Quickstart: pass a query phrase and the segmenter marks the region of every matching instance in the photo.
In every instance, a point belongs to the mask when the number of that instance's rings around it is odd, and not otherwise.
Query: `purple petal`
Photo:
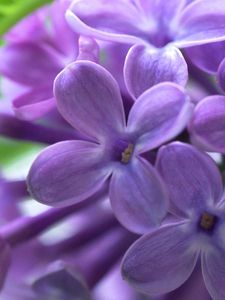
[[[34,162],[30,170],[28,177],[28,187],[33,198],[47,205],[63,205],[72,204],[83,200],[97,192],[102,186],[111,172],[104,160],[104,155],[100,146],[93,143],[82,141],[67,141],[58,143],[46,148],[37,158]]]
[[[50,271],[39,278],[34,282],[33,287],[34,291],[39,295],[40,299],[52,299],[73,300],[77,299],[84,300],[89,300],[90,298],[88,288],[80,274],[62,262],[55,262]]]
[[[224,0],[220,0],[208,1],[197,0],[190,4],[186,8],[181,15],[179,24],[178,31],[176,38],[176,44],[181,47],[185,47],[198,45],[225,40],[225,11]]]
[[[153,48],[142,45],[137,45],[132,47],[128,53],[125,63],[124,70],[124,76],[127,88],[131,95],[136,98],[149,88],[153,86],[158,83],[166,81],[170,81],[184,86],[186,84],[188,77],[187,65],[181,53],[177,48],[170,46],[160,49]]]
[[[42,86],[44,87],[39,86],[34,88],[28,92],[25,93],[14,99],[13,103],[13,107],[14,111],[18,118],[25,120],[31,121],[41,117],[55,107],[55,100],[53,97],[52,86]]]
[[[92,38],[81,36],[79,39],[79,53],[76,60],[89,60],[98,63],[99,61],[99,50],[100,52],[99,46],[96,41]]]
[[[210,150],[216,152],[220,152],[225,154],[225,96],[211,96],[204,99],[196,106],[192,120],[190,124],[189,129],[191,136],[194,142],[195,143],[202,148],[208,151]]]
[[[221,62],[218,69],[217,74],[217,80],[220,87],[223,91],[224,93],[225,91],[225,58],[221,61]],[[224,56],[225,57],[225,53]]]
[[[110,41],[115,41],[125,43],[138,43],[142,42],[141,36],[148,36],[148,29],[151,30],[152,24],[143,16],[140,13],[132,2],[126,1],[115,0],[112,2],[105,0],[92,0],[91,7],[89,0],[84,0],[82,1],[75,1],[67,12],[66,14],[67,20],[72,29],[82,35],[91,36],[100,39]]]
[[[9,77],[10,79],[22,84],[30,86],[35,85],[41,85],[52,84],[54,78],[57,74],[62,68],[62,64],[60,62],[58,57],[49,49],[43,47],[35,43],[29,42],[23,42],[10,45],[3,48],[0,53],[0,72],[5,76]]]
[[[7,41],[8,42],[13,43],[22,41],[29,39],[29,41],[43,41],[46,37],[47,32],[46,31],[45,21],[46,15],[46,9],[44,8],[35,11],[35,13],[29,15],[22,19],[14,26],[8,31],[4,37]]]
[[[157,147],[171,139],[181,132],[185,127],[192,113],[192,106],[182,87],[175,84],[166,82],[157,85],[148,90],[136,100],[130,112],[128,119],[128,130],[136,133],[139,138],[136,145],[136,151],[143,152],[150,150]]]
[[[10,248],[8,244],[1,238],[0,239],[0,271],[1,269],[0,276],[0,288],[1,290],[4,284],[5,278],[7,274],[8,269],[10,264]]]
[[[71,2],[71,0],[59,0],[59,1],[52,2],[54,3],[50,6],[50,17],[52,24],[52,28],[51,26],[52,32],[52,41],[59,50],[60,51],[65,55],[74,59],[77,57],[78,53],[78,41],[79,35],[72,31],[66,21],[65,14]],[[63,36],[63,44],[62,41],[59,37],[60,37]]]
[[[130,164],[121,167],[115,170],[110,181],[110,200],[115,214],[118,219],[125,227],[134,232],[139,233],[148,232],[152,227],[159,226],[162,220],[166,216],[168,204],[167,201],[167,196],[162,182],[156,171],[148,162],[141,158],[133,158]]]
[[[179,215],[191,216],[193,210],[197,211],[208,208],[207,206],[219,201],[222,194],[222,180],[218,169],[215,163],[209,156],[190,145],[177,142],[175,142],[163,147],[159,151],[156,165],[166,184],[170,195],[172,213],[173,212]]]
[[[203,279],[201,265],[200,261],[199,259],[194,270],[188,280],[179,288],[170,293],[162,299],[158,299],[161,300],[188,300],[192,299],[203,300],[212,300],[205,286],[204,280]]]
[[[193,238],[192,233],[189,228],[189,224],[181,223],[162,227],[158,230],[144,236],[134,243],[125,255],[122,265],[122,273],[125,279],[134,287],[141,292],[153,295],[164,294],[177,288],[186,281],[193,271],[198,255],[195,249],[191,248]]]
[[[219,42],[215,43],[212,43],[204,45],[187,48],[185,50],[186,55],[188,56],[192,63],[205,72],[215,74],[222,60],[224,59],[225,55],[225,42]]]
[[[202,254],[202,270],[205,283],[207,289],[213,299],[217,299],[220,300],[225,299],[225,292],[224,288],[225,282],[225,261],[224,248],[223,250],[214,248],[214,249],[208,251],[204,251]]]
[[[63,116],[72,126],[96,140],[100,141],[108,137],[115,132],[120,132],[124,130],[125,126],[125,119],[122,101],[118,85],[109,72],[99,65],[88,61],[78,61],[70,65],[59,74],[55,82],[55,94],[59,110]]]
[[[148,17],[155,18],[159,25],[159,27],[163,28],[165,30],[163,31],[168,30],[168,34],[170,31],[176,23],[175,23],[177,18],[185,6],[187,1],[188,0],[172,0],[168,1],[165,6],[165,0],[136,0],[136,2],[139,2],[144,12]],[[163,35],[162,31],[159,35]]]

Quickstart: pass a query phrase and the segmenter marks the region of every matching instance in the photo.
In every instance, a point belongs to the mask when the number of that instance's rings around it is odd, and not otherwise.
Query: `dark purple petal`
[[[162,220],[165,216],[167,212],[168,200],[162,181],[154,168],[145,160],[139,157],[140,158],[133,158],[129,164],[117,168],[113,173],[110,183],[110,198],[112,207],[117,218],[125,227],[134,232],[139,233],[148,232],[152,227],[159,226]]]
[[[59,110],[63,116],[72,126],[96,140],[101,141],[106,138],[109,138],[113,132],[122,132],[125,127],[125,119],[122,101],[118,84],[116,82],[109,72],[99,65],[88,61],[78,61],[70,65],[59,74],[55,82],[55,94]]]
[[[54,52],[49,49],[32,42],[21,42],[6,46],[1,49],[0,56],[0,72],[4,75],[17,82],[28,86],[52,84],[54,79],[57,74],[62,68],[62,64],[59,59]]]
[[[75,1],[67,12],[66,14],[67,20],[72,29],[80,34],[97,38],[109,41],[114,41],[126,43],[133,43],[142,42],[141,37],[147,35],[147,28],[150,32],[153,25],[147,18],[138,11],[135,5],[130,1],[125,1],[115,0],[112,2],[105,0],[92,0],[91,5],[89,1],[84,0],[82,1]]]
[[[44,300],[52,299],[73,300],[77,299],[78,300],[90,300],[90,295],[88,289],[83,279],[80,274],[62,262],[55,262],[48,272],[36,280],[33,284],[33,288],[40,298]]]
[[[225,58],[224,58],[221,62],[218,69],[217,74],[217,80],[221,89],[222,89],[225,94]],[[225,57],[225,55],[223,56]]]
[[[215,42],[217,43],[213,43],[187,48],[186,47],[185,52],[188,57],[191,61],[193,63],[199,68],[204,71],[210,73],[215,74],[222,60],[224,59],[225,55],[225,42]]]
[[[38,86],[23,94],[13,100],[13,108],[18,118],[25,120],[31,121],[41,117],[55,107],[55,100],[53,97],[52,86]]]
[[[209,251],[204,251],[202,254],[202,268],[203,276],[205,283],[207,289],[213,299],[220,300],[225,299],[225,292],[224,288],[225,282],[225,258],[224,249],[217,249],[213,248],[215,249],[209,249]]]
[[[101,147],[93,143],[82,141],[65,141],[53,145],[43,150],[34,162],[30,170],[28,177],[28,187],[33,198],[47,205],[58,205],[56,206],[71,204],[81,201],[92,195],[101,188],[104,183],[111,172],[104,160],[104,154]]]
[[[210,150],[216,152],[220,152],[225,154],[225,96],[211,96],[204,99],[196,106],[192,120],[189,127],[189,130],[194,143],[200,147],[208,151]]]
[[[125,62],[124,71],[124,76],[127,88],[131,95],[135,98],[139,97],[144,91],[158,83],[166,81],[170,81],[184,86],[186,83],[188,78],[188,74],[187,65],[181,53],[177,48],[170,46],[160,49],[155,48],[142,45],[135,45],[129,51]]]
[[[194,268],[198,256],[198,252],[192,248],[193,237],[193,233],[190,229],[188,223],[181,223],[162,227],[152,233],[143,236],[138,241],[134,243],[125,255],[122,265],[122,273],[124,278],[134,287],[141,292],[153,295],[164,294],[177,288],[185,282],[191,274]]]
[[[166,184],[170,195],[171,205],[171,211],[179,215],[190,216],[195,211],[203,210],[214,203],[219,201],[222,194],[222,180],[218,169],[215,163],[209,156],[190,145],[177,142],[175,142],[163,147],[159,151],[156,165]]]
[[[192,106],[183,88],[173,83],[166,82],[157,85],[148,90],[136,100],[130,112],[128,119],[128,128],[130,132],[135,132],[139,138],[136,144],[136,152],[144,152],[157,147],[171,139],[181,132],[185,127],[192,113]]]
[[[128,51],[130,47],[130,45],[120,43],[108,42],[109,43],[102,42],[104,43],[101,49],[100,64],[103,66],[111,73],[118,83],[120,87],[121,93],[125,95],[127,94],[127,90],[124,82],[123,69],[125,59]]]
[[[0,239],[0,288],[1,290],[4,284],[5,278],[7,274],[8,269],[10,264],[10,248],[8,244],[1,238]]]
[[[212,1],[206,0],[198,0],[188,5],[181,15],[178,29],[176,38],[176,44],[181,47],[185,47],[198,45],[225,40],[225,11],[224,0],[216,0]]]
[[[158,300],[188,300],[192,299],[203,300],[212,300],[205,286],[205,285],[202,274],[201,264],[200,259],[199,259],[194,270],[188,280],[179,288],[170,293],[166,296]]]

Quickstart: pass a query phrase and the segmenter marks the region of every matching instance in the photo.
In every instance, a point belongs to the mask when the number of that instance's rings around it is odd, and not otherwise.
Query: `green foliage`
[[[21,141],[0,137],[0,173],[2,173],[8,178],[22,178],[26,176],[30,166],[32,162],[37,155],[44,147],[44,145],[36,143],[27,142]]]
[[[51,2],[53,1],[51,0],[0,0],[0,35],[1,39],[2,37],[9,29],[26,16],[42,6]]]

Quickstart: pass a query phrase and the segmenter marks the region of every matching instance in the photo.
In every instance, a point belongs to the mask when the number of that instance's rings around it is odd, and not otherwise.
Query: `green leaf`
[[[34,159],[37,155],[45,146],[41,144],[21,141],[0,137],[0,174],[2,174],[8,178],[22,178],[26,176],[30,166]]]
[[[46,4],[50,3],[54,0],[0,0],[0,37],[2,38],[3,35],[12,27],[23,18],[42,6]]]

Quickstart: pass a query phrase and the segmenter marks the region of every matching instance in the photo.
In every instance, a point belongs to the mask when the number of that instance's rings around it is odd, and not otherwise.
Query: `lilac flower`
[[[168,188],[171,202],[170,210],[180,218],[176,222],[172,222],[140,238],[128,251],[124,259],[122,268],[124,277],[135,287],[142,292],[153,294],[159,294],[174,290],[188,279],[196,265],[197,260],[201,258],[201,263],[203,276],[206,287],[211,296],[215,300],[222,300],[225,296],[224,284],[225,280],[224,271],[224,265],[225,253],[223,232],[225,223],[224,212],[225,206],[221,176],[215,164],[209,156],[189,145],[176,142],[160,149],[157,164],[158,169],[163,177]]]
[[[44,150],[34,162],[28,176],[28,186],[32,196],[40,202],[50,205],[65,205],[78,202],[93,194],[100,189],[106,180],[110,178],[110,196],[113,209],[120,222],[132,230],[141,232],[150,226],[159,224],[166,211],[166,195],[160,179],[156,171],[141,155],[143,153],[159,146],[172,138],[182,131],[190,117],[192,106],[182,88],[172,83],[163,83],[147,91],[136,101],[131,110],[126,124],[123,107],[118,85],[110,74],[103,67],[91,62],[80,61],[69,65],[57,78],[55,82],[55,94],[59,110],[63,116],[70,124],[88,137],[90,141],[77,140],[58,143]]]
[[[225,97],[220,95],[205,97],[195,108],[193,116],[191,121],[189,125],[189,130],[191,137],[193,143],[199,147],[207,151],[211,151],[218,152],[225,154]]]
[[[55,107],[55,102],[52,90],[53,82],[57,74],[63,69],[66,64],[75,60],[78,54],[78,35],[74,34],[67,25],[64,17],[65,11],[71,1],[64,1],[58,0],[50,7],[49,12],[47,8],[28,18],[26,22],[24,21],[15,28],[8,38],[8,43],[1,50],[0,71],[2,75],[25,87],[25,91],[13,99],[13,107],[18,117],[27,120],[33,120],[39,118],[51,110]],[[46,27],[46,20],[48,17],[50,21],[50,28]],[[63,44],[58,37],[63,35]],[[35,31],[36,35],[29,36]],[[30,30],[23,30],[29,26]]]
[[[157,83],[164,81],[173,81],[184,86],[188,76],[186,63],[181,53],[178,48],[182,48],[225,40],[225,10],[223,0],[216,0],[194,1],[188,5],[185,0],[171,0],[166,6],[164,0],[157,1],[145,0],[124,1],[118,0],[112,2],[105,0],[94,0],[90,8],[89,1],[85,0],[74,1],[67,13],[67,20],[75,32],[104,40],[117,42],[134,45],[130,49],[126,58],[124,69],[126,86],[131,95],[135,97],[139,96],[143,91]]]

